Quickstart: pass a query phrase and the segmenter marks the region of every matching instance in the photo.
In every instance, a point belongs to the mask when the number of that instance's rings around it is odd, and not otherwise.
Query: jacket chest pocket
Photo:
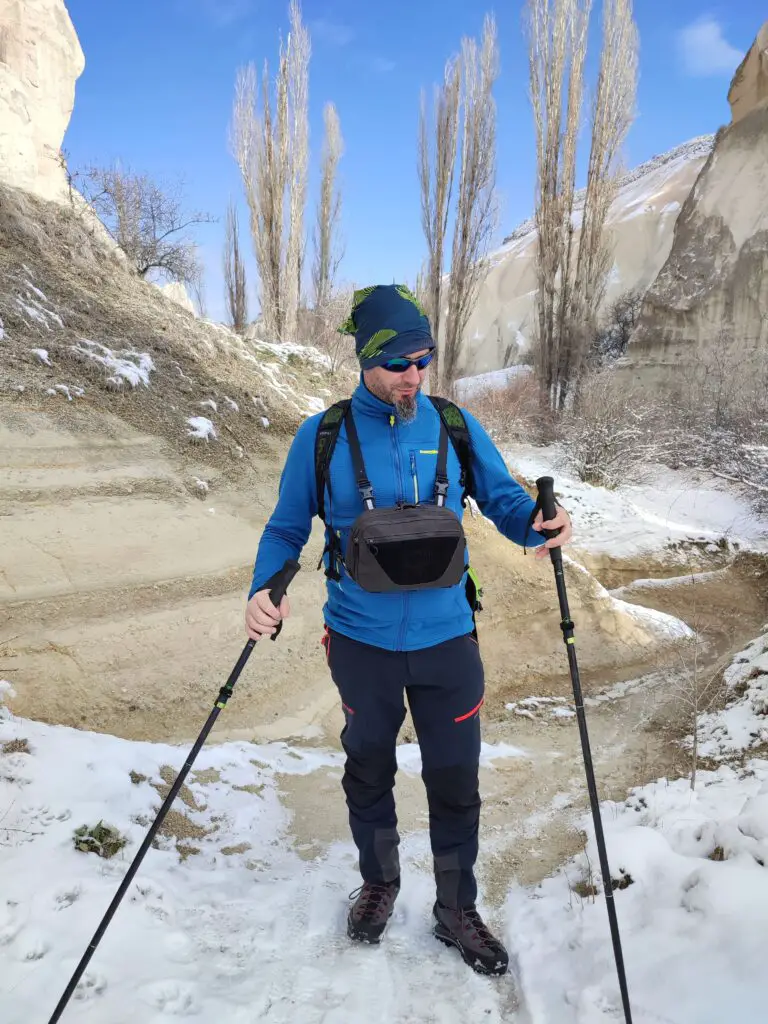
[[[438,449],[426,448],[411,448],[409,452],[409,468],[410,478],[407,498],[415,504],[421,502],[431,502],[434,498],[435,479]]]

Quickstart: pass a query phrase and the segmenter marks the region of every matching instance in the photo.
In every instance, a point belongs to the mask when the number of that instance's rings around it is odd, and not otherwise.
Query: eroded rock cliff
[[[768,26],[766,22],[734,78],[729,94],[733,116],[731,124],[717,132],[715,145],[677,219],[670,256],[647,292],[639,324],[629,346],[627,369],[639,379],[650,382],[694,365],[698,357],[718,346],[737,346],[744,361],[764,350],[768,337],[768,57],[766,53]]]
[[[63,0],[0,0],[0,181],[51,200],[63,201],[68,194],[66,174],[60,158],[60,149],[73,109],[76,81],[85,67],[84,55]]]

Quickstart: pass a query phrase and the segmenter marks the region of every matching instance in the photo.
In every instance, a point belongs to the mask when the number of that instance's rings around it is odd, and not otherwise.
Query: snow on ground
[[[554,446],[547,448],[517,446],[504,452],[509,466],[532,482],[544,475],[553,476],[558,497],[574,522],[574,546],[593,554],[606,553],[616,557],[630,557],[637,554],[654,552],[681,541],[711,543],[713,552],[723,540],[749,550],[768,551],[768,522],[758,519],[736,487],[703,472],[688,470],[674,471],[661,466],[653,468],[643,484],[621,486],[613,491],[581,482],[562,467],[562,453]]]
[[[232,742],[204,747],[175,809],[186,858],[166,836],[150,850],[98,949],[63,1020],[88,1024],[168,1024],[181,1018],[208,1024],[360,1024],[469,1024],[607,1024],[623,1019],[590,815],[580,821],[589,838],[585,851],[535,888],[512,887],[499,914],[486,914],[510,947],[512,968],[506,979],[478,978],[429,934],[433,883],[426,831],[405,835],[401,848],[404,871],[401,897],[381,949],[353,946],[343,932],[349,892],[358,885],[355,850],[349,841],[333,844],[324,858],[306,861],[292,844],[290,816],[280,802],[281,775],[340,770],[343,758],[339,751]],[[635,1024],[763,1024],[766,1018],[763,955],[768,922],[768,760],[757,759],[700,772],[694,792],[686,779],[661,779],[633,790],[625,801],[602,805],[616,904]],[[0,907],[0,998],[4,1024],[22,1024],[47,1019],[116,890],[161,801],[155,787],[171,779],[187,755],[187,748],[136,742],[18,719],[0,707],[0,874],[10,880]],[[725,712],[704,718],[703,731],[715,737],[718,724],[728,726],[730,740],[721,753],[735,755],[754,744],[745,716],[760,724],[768,707],[762,685],[768,677],[768,630],[735,658],[725,677],[733,698]],[[109,861],[74,849],[74,829],[103,820],[127,836],[129,845]],[[398,752],[401,770],[419,772],[418,746],[408,744]],[[512,747],[486,745],[482,751],[485,764],[523,753]],[[559,793],[540,814],[559,813],[572,797]],[[519,704],[544,708],[541,697]]]
[[[205,440],[216,439],[217,435],[214,425],[211,420],[206,417],[200,416],[189,417],[186,421],[190,428],[188,432],[189,436],[201,440]]]
[[[101,343],[81,338],[79,344],[71,347],[74,352],[85,360],[91,360],[103,366],[108,373],[106,381],[118,389],[127,383],[134,387],[141,383],[146,387],[149,386],[149,375],[155,368],[152,358],[147,352],[142,353],[132,350],[125,350],[116,353]]]
[[[56,384],[54,387],[46,389],[46,395],[55,396],[61,394],[65,396],[68,401],[73,401],[73,396],[80,398],[84,396],[85,392],[83,388],[75,386],[70,386],[62,384]]]
[[[33,348],[29,351],[38,358],[38,360],[45,365],[51,367],[52,365],[50,360],[48,350],[41,348]]]
[[[183,862],[169,837],[148,852],[63,1018],[66,1024],[167,1024],[182,1019],[208,1024],[359,1024],[363,1022],[461,1024],[476,1020],[494,1024],[508,1021],[513,977],[494,983],[476,976],[430,935],[430,918],[434,889],[426,832],[405,836],[401,847],[404,869],[403,889],[383,948],[352,946],[344,933],[349,893],[360,884],[352,842],[337,843],[324,859],[305,861],[292,846],[289,815],[279,800],[280,775],[340,768],[343,756],[337,752],[233,742],[204,747],[190,776],[187,806],[178,799],[173,810],[184,813],[198,833],[182,840],[189,850]],[[139,846],[161,801],[152,783],[160,784],[163,765],[179,770],[188,748],[143,743],[16,719],[0,708],[0,745],[26,740],[30,752],[0,752],[0,875],[7,881],[0,904],[0,1001],[3,1024],[27,1024],[48,1019]],[[73,830],[103,821],[128,836],[129,845],[109,861],[74,849]],[[418,758],[406,748],[402,770],[418,770]],[[507,752],[486,747],[484,756],[492,761]]]
[[[469,399],[488,390],[503,390],[515,377],[527,375],[531,372],[531,367],[522,363],[468,377],[457,379],[455,383],[457,395],[460,401],[465,402]]]
[[[698,720],[699,755],[717,760],[730,756],[737,752],[768,744],[768,634],[764,633],[738,654],[724,675],[728,698],[726,709],[720,712],[703,714]]]
[[[633,1014],[636,1024],[757,1024],[766,1020],[768,1008],[763,981],[763,945],[768,923],[768,760],[754,758],[742,766],[737,760],[740,754],[768,741],[765,718],[768,713],[768,631],[737,655],[724,676],[732,696],[725,711],[702,716],[699,727],[701,754],[736,759],[714,771],[699,771],[693,792],[688,779],[662,780],[634,789],[623,803],[604,802],[602,811]],[[595,1024],[623,1019],[591,816],[584,816],[582,826],[590,837],[585,852],[535,889],[514,888],[507,899],[508,933],[515,936],[521,982],[532,1024]]]
[[[764,982],[764,941],[768,923],[768,761],[752,761],[744,773],[725,766],[716,772],[700,773],[695,793],[690,790],[688,780],[661,780],[633,791],[625,803],[602,805],[613,881],[632,882],[615,893],[634,1024],[762,1024],[768,1015]],[[534,890],[514,888],[507,899],[508,937],[514,937],[523,992],[532,1024],[599,1024],[623,1020],[596,847],[591,839],[585,853]],[[582,888],[583,897],[571,889],[581,881],[600,890],[596,899]],[[584,819],[584,826],[592,835],[591,820]]]

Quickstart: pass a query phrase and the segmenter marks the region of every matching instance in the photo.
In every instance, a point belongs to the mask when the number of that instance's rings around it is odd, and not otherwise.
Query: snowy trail
[[[316,751],[294,751],[282,744],[260,747],[242,742],[203,749],[196,769],[207,781],[191,782],[183,811],[187,822],[210,835],[183,840],[198,850],[180,861],[171,837],[150,851],[102,941],[63,1020],[90,1024],[169,1023],[180,1019],[233,1024],[262,1021],[266,1024],[359,1024],[360,1020],[388,1022],[498,1022],[515,1019],[513,975],[495,982],[477,977],[430,935],[433,882],[425,867],[420,835],[403,841],[404,886],[384,944],[379,948],[351,947],[343,931],[349,891],[358,884],[353,846],[347,842],[335,844],[324,858],[305,863],[291,847],[290,816],[281,805],[274,774],[305,773],[336,762],[336,756]],[[0,721],[0,744],[26,739],[30,751],[2,755],[4,803],[0,828],[4,879],[13,879],[0,906],[0,1001],[3,1024],[30,1024],[47,1019],[110,901],[146,829],[136,819],[148,822],[160,800],[150,781],[161,785],[161,766],[178,767],[186,752],[180,748],[135,743],[7,717]],[[95,824],[102,815],[132,839],[128,847],[110,861],[76,851],[70,837],[79,824]],[[146,774],[149,780],[133,784],[129,772]]]

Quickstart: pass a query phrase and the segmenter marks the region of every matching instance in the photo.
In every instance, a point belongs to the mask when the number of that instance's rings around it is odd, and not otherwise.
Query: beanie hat
[[[339,332],[354,335],[357,357],[363,370],[382,365],[390,359],[422,350],[435,348],[428,319],[420,303],[405,285],[372,285],[354,292],[352,310],[348,319],[338,328]]]

